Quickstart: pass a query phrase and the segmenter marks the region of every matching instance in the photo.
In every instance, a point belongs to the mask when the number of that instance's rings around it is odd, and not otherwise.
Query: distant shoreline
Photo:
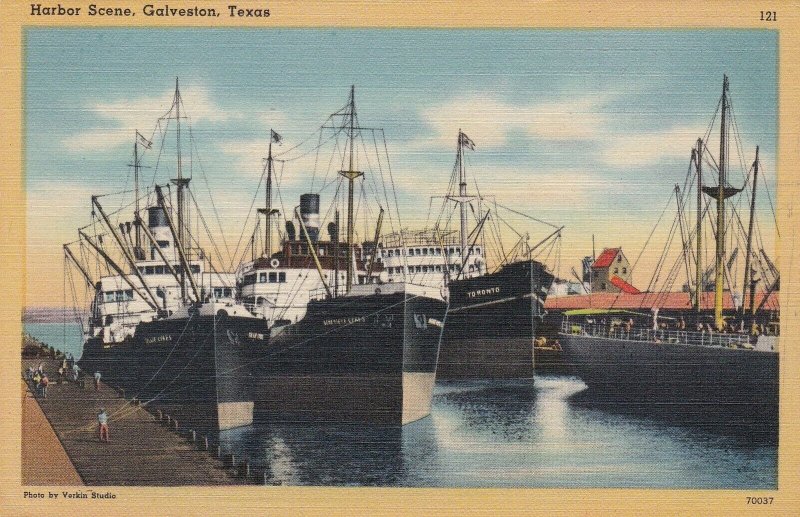
[[[22,320],[23,323],[71,323],[75,322],[74,312],[72,308],[60,307],[26,307],[23,309]]]

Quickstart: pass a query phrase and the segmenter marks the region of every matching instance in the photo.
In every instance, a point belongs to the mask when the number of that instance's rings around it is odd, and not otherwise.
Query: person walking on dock
[[[72,366],[73,376],[73,381],[77,383],[79,376],[79,366],[75,362]]]
[[[36,395],[40,395],[41,389],[41,387],[40,382],[42,377],[40,373],[36,370],[32,378],[34,390],[35,390]]]
[[[42,397],[46,399],[47,397],[47,390],[49,382],[48,376],[44,375],[43,374],[40,381]]]
[[[104,408],[101,408],[98,414],[98,423],[99,437],[100,441],[109,442],[108,416]]]
[[[99,391],[100,381],[101,377],[101,373],[97,370],[94,375],[94,379],[95,389],[97,391]]]

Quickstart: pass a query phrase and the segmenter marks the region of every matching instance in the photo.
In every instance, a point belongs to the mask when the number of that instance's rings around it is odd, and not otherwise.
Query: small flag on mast
[[[271,131],[271,141],[275,143],[280,143],[282,140],[282,136],[273,130],[269,130]]]
[[[460,143],[463,147],[467,147],[471,150],[475,150],[475,145],[474,143],[465,133],[461,132],[460,135],[461,142]]]
[[[142,145],[147,149],[151,149],[152,143],[152,142],[148,140],[136,130],[136,135],[138,142]]]

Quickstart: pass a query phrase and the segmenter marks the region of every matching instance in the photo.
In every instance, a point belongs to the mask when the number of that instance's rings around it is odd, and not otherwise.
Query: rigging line
[[[338,139],[338,136],[343,132],[344,128],[334,127],[327,126],[331,129],[335,129],[331,136],[322,141],[320,145],[312,148],[296,156],[284,158],[276,158],[284,155],[303,144],[301,143],[283,152],[273,156],[273,161],[287,162],[291,162],[299,160],[315,152],[326,145],[332,140]],[[317,131],[321,132],[324,127],[320,127]],[[317,133],[315,131],[312,135]]]
[[[366,177],[363,183],[366,183],[371,188],[373,193],[375,197],[376,202],[380,205],[380,196],[377,189],[377,178],[375,174],[375,170],[372,165],[371,161],[369,157],[370,153],[368,152],[366,142],[363,136],[360,141],[363,149],[364,154],[364,158],[366,162],[366,167],[369,174],[369,179],[367,182]]]
[[[495,252],[498,258],[498,263],[502,263],[502,259],[505,255],[505,252],[503,244],[501,232],[500,221],[491,216],[492,224],[492,234],[489,236],[494,239],[495,243]],[[494,215],[498,213],[496,197],[493,200],[495,207]]]
[[[502,222],[513,232],[521,239],[523,238],[523,235],[520,233],[503,218],[497,214],[496,213],[496,217]],[[556,229],[558,229],[557,226]]]
[[[228,260],[232,263],[229,246],[226,240],[219,213],[213,199],[212,190],[208,181],[208,178],[205,172],[201,157],[195,140],[193,134],[193,130],[191,125],[189,125],[189,134],[191,145],[194,150],[202,177],[209,194],[209,199],[220,231],[220,235],[223,241],[224,246],[228,255]],[[195,199],[195,205],[199,214],[200,211]],[[193,165],[194,160],[190,161]],[[221,256],[220,259],[222,261]]]
[[[197,220],[202,223],[208,238],[212,245],[219,261],[220,268],[224,267],[225,262],[217,245],[210,232],[210,229],[203,215],[191,190],[189,190],[190,196],[197,210]],[[211,261],[211,257],[208,257],[210,269],[215,269]],[[191,237],[203,251],[204,251],[198,240]]]
[[[744,147],[741,138],[741,134],[735,114],[732,99],[730,99],[730,110],[731,114],[732,126],[734,133],[737,152],[739,159],[743,176],[744,178],[744,171],[747,170],[746,165],[744,159]]]
[[[778,226],[776,213],[771,195],[768,181],[766,179],[766,170],[761,164],[761,160],[759,160],[759,172],[761,173],[763,180],[762,182],[763,188],[766,191],[770,206],[771,211],[775,225],[775,231],[777,236],[780,237],[779,226]]]
[[[707,165],[715,172],[719,172],[719,166],[714,155],[707,145],[707,141],[703,140],[703,148],[707,151],[703,153],[703,156]]]
[[[331,328],[328,331],[317,334],[295,344],[276,351],[270,351],[265,355],[223,371],[218,370],[215,375],[221,375],[225,376],[230,375],[244,368],[250,367],[254,364],[302,346],[318,338],[321,338],[342,329],[358,323],[357,321]],[[365,318],[369,318],[380,313],[409,302],[421,295],[412,295],[407,298],[383,308],[378,309],[364,316]],[[195,385],[206,382],[213,377],[205,376],[192,383],[185,385],[177,390],[158,395],[159,398],[165,395],[171,395],[190,388]],[[156,400],[156,397],[144,402],[143,400],[142,405],[146,405]],[[346,307],[350,304],[342,304]]]
[[[455,196],[457,180],[459,169],[459,155],[458,153],[456,159],[452,167],[447,189],[445,195],[442,200],[442,206],[439,212],[439,216],[437,219],[437,225],[440,223],[441,219],[444,215],[446,206],[448,206],[448,201],[451,201],[451,197]],[[448,224],[452,217],[452,212],[448,219]],[[453,211],[455,211],[455,207],[453,207]]]
[[[131,398],[138,398],[138,396],[144,389],[148,387],[151,383],[161,371],[167,363],[172,355],[181,343],[184,335],[189,327],[192,320],[195,317],[196,313],[190,311],[185,325],[177,339],[175,344],[174,344],[165,358],[159,367],[146,383],[137,390],[137,394]]]
[[[281,162],[280,168],[277,172],[276,177],[276,189],[278,197],[279,202],[284,219],[287,213],[284,201],[282,197],[282,182],[283,176],[285,169],[285,163]],[[279,230],[280,235],[283,236],[283,232],[278,223],[277,217],[275,223],[278,224]]]
[[[630,269],[630,274],[632,275],[637,265],[649,243],[652,237],[659,225],[671,202],[672,195],[674,194],[674,190],[670,195],[666,202],[663,210],[655,224],[652,229],[644,245],[640,251],[636,259]],[[616,304],[622,292],[621,290],[612,302],[611,307],[613,308]]]
[[[153,168],[153,175],[150,184],[151,186],[156,184],[156,175],[158,174],[161,158],[163,154],[166,137],[169,127],[169,119],[165,119],[167,120],[166,124],[163,128],[161,133],[160,146],[158,151],[157,156],[156,162]],[[161,127],[161,120],[160,118],[156,128]]]
[[[384,196],[385,205],[388,209],[390,205],[388,195],[381,157],[377,144],[377,139],[375,130],[370,130],[372,137],[375,150],[378,168],[380,175],[382,188]],[[392,232],[395,232],[394,217],[389,210],[389,218],[390,228]],[[427,218],[426,223],[427,225]]]
[[[658,281],[665,265],[667,252],[671,246],[674,236],[677,220],[674,219],[666,241],[666,245],[658,262],[657,263],[653,276],[651,277],[651,281],[648,285],[648,291],[656,291],[656,296],[655,303],[659,303]],[[641,302],[639,307],[641,309]]]
[[[722,103],[722,95],[720,95],[718,102],[713,115],[709,124],[703,138],[703,146],[705,147],[707,141],[712,130],[717,116],[720,112],[720,108]]]
[[[314,165],[312,169],[312,176],[311,181],[310,192],[314,192],[314,186],[318,164],[321,145],[322,142],[323,130],[321,129],[317,131],[319,136],[315,154]],[[327,172],[326,175],[327,178]]]
[[[172,377],[170,381],[160,390],[156,394],[155,398],[159,397],[162,394],[179,379],[181,375],[197,358],[205,349],[209,342],[209,336],[212,342],[212,347],[215,342],[215,330],[212,330],[210,334],[206,334],[205,338],[202,343],[196,347],[197,349],[192,357],[184,363],[182,369],[173,375],[172,371],[169,372]],[[223,317],[215,315],[211,317],[213,318],[213,327],[216,329],[217,322]]]
[[[81,331],[83,335],[85,333],[85,329],[83,323],[83,319],[78,310],[79,306],[77,296],[77,289],[75,286],[74,276],[71,268],[68,268],[69,282],[72,295],[73,309],[73,316],[76,322],[81,326]],[[88,298],[88,285],[84,289],[84,298]],[[69,267],[68,266],[65,262],[65,266]]]
[[[263,172],[257,185],[244,223],[234,251],[233,258],[230,265],[232,270],[234,266],[233,261],[235,261],[237,256],[239,256],[239,250],[244,235],[247,229],[256,201],[261,184],[264,180],[264,175]],[[245,249],[239,260],[237,267],[242,264],[246,250]]]
[[[399,204],[397,196],[397,192],[394,180],[390,162],[387,144],[386,145],[385,133],[383,129],[377,129],[380,131],[384,145],[384,150],[386,158],[387,168],[389,175],[395,204],[395,208],[397,215],[398,227],[402,229],[402,222],[399,210]],[[406,248],[404,237],[401,230],[400,236],[402,247]],[[404,259],[407,268],[407,258]],[[390,207],[387,205],[387,212]]]
[[[125,189],[120,191],[102,194],[94,195],[94,197],[98,198],[102,198],[104,197],[120,195],[132,193],[134,189]],[[114,213],[116,212],[111,212]]]
[[[518,215],[522,216],[540,223],[551,227],[555,229],[559,228],[558,226],[553,224],[531,216],[515,210],[494,201],[496,205]]]
[[[295,145],[286,149],[282,152],[273,155],[273,159],[278,159],[278,157],[284,156],[299,148],[309,141],[314,135],[323,133],[323,129],[329,128],[335,130],[334,132],[322,145],[326,144],[327,142],[336,137],[343,128],[336,126],[328,126],[326,125],[332,116],[329,116],[318,128],[308,134],[308,136]],[[281,161],[294,161],[306,156],[317,149],[317,147],[315,147],[294,157],[282,158]]]

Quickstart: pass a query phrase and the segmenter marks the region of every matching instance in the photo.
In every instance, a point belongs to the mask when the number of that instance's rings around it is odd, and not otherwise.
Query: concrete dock
[[[32,485],[147,486],[221,485],[243,484],[254,481],[239,477],[239,469],[227,466],[213,454],[215,444],[209,440],[210,452],[187,439],[188,429],[177,429],[158,421],[152,414],[122,397],[115,389],[101,382],[99,390],[95,390],[93,379],[87,378],[84,387],[74,382],[58,383],[58,369],[62,361],[53,359],[22,359],[23,374],[28,367],[37,368],[41,362],[50,381],[46,398],[32,395],[33,386],[23,384],[22,462],[24,483]],[[102,406],[109,416],[110,443],[99,441],[97,414]]]

